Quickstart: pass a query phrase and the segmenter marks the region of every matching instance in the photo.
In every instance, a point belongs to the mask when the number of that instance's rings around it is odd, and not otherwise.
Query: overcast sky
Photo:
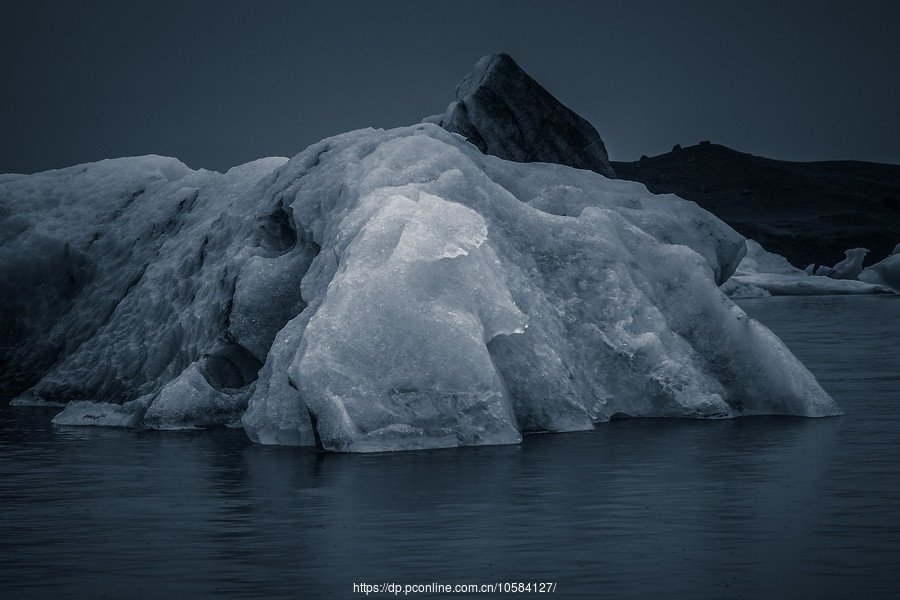
[[[0,107],[0,172],[31,172],[119,156],[158,154],[178,157],[191,167],[222,170],[264,156],[291,156],[323,137],[366,126],[386,128],[410,124],[446,108],[459,81],[482,55],[504,50],[560,100],[595,125],[614,160],[633,160],[706,139],[758,155],[791,160],[854,159],[900,164],[900,2],[890,1],[583,1],[316,1],[79,1],[3,0],[0,10]]]

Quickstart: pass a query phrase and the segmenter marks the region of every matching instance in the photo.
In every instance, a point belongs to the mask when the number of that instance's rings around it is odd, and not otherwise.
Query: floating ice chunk
[[[722,288],[729,296],[737,298],[770,295],[836,295],[859,294],[888,294],[893,292],[887,286],[854,280],[841,280],[818,275],[801,277],[788,275],[765,273],[737,275]],[[762,290],[766,293],[758,293],[757,290]]]
[[[849,249],[845,251],[845,259],[834,266],[829,276],[835,279],[854,280],[858,277],[862,270],[862,265],[866,255],[868,254],[869,250],[865,248],[856,248],[854,249]]]
[[[63,411],[57,414],[51,421],[57,425],[96,426],[125,427],[137,427],[141,425],[143,416],[152,398],[148,395],[121,405],[108,403],[85,401],[70,402]]]
[[[892,255],[877,263],[863,270],[859,276],[860,280],[867,283],[891,288],[895,293],[900,293],[900,245],[895,249]]]
[[[752,240],[747,240],[747,253],[732,277],[722,286],[722,290],[732,298],[762,297],[772,295],[832,295],[855,294],[890,293],[890,288],[875,281],[864,282],[855,280],[856,269],[860,267],[867,250],[863,249],[848,250],[846,259],[833,268],[820,266],[813,276],[813,265],[809,265],[805,270],[796,269],[782,256],[765,251],[758,243]]]

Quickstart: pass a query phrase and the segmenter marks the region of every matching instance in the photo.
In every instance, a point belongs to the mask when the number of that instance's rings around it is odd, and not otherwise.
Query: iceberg
[[[321,447],[327,451],[368,452],[516,443],[527,433],[581,431],[621,416],[718,419],[761,414],[824,416],[841,414],[837,405],[782,343],[723,294],[719,286],[731,279],[748,250],[744,238],[710,213],[673,195],[651,195],[642,184],[614,179],[597,132],[559,103],[504,55],[483,58],[462,85],[448,112],[418,125],[388,130],[363,129],[325,139],[292,158],[264,158],[221,173],[191,169],[175,159],[153,156],[108,160],[44,173],[0,176],[0,386],[16,405],[63,405],[54,424],[136,427],[170,430],[239,425],[255,443]],[[523,92],[532,103],[506,96]]]
[[[755,414],[834,415],[841,411],[810,374],[770,331],[744,314],[716,286],[730,276],[745,253],[744,239],[708,212],[678,197],[649,195],[644,186],[557,164],[509,162],[483,153],[457,135],[428,123],[394,130],[360,130],[324,140],[291,159],[263,159],[222,174],[190,170],[173,160],[150,157],[104,162],[30,176],[8,176],[1,180],[5,341],[4,384],[35,380],[16,402],[69,402],[54,422],[178,429],[241,423],[252,440],[270,444],[318,445],[327,450],[362,452],[518,442],[526,432],[587,430],[616,416],[718,418]]]

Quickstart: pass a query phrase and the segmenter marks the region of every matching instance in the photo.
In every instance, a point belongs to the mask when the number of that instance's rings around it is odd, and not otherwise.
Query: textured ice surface
[[[890,285],[874,278],[861,281],[855,279],[867,251],[863,249],[848,250],[846,259],[833,267],[820,268],[817,272],[822,274],[810,275],[812,265],[805,270],[796,269],[782,256],[768,252],[753,240],[747,240],[747,253],[732,276],[722,287],[723,291],[732,298],[741,298],[777,295],[817,295],[891,293]]]
[[[462,135],[484,153],[519,162],[547,162],[591,170],[610,177],[615,176],[603,142],[592,125],[562,104],[518,66],[511,57],[503,53],[483,57],[457,87],[455,100],[451,103],[444,114],[427,117],[424,121],[438,124],[450,131]]]
[[[0,209],[9,215],[0,225],[9,241],[2,246],[3,345],[3,386],[14,389],[38,379],[37,384],[13,402],[27,404],[43,401],[84,401],[123,404],[149,394],[155,400],[145,424],[164,427],[202,426],[236,418],[233,408],[221,415],[196,410],[187,397],[181,405],[185,412],[179,420],[168,399],[177,382],[191,388],[191,396],[218,396],[223,407],[237,396],[247,397],[246,382],[254,380],[264,357],[256,358],[242,346],[240,290],[242,270],[253,266],[249,258],[265,251],[257,245],[260,226],[256,214],[260,193],[250,191],[286,159],[262,159],[222,174],[190,170],[174,159],[143,157],[105,161],[0,182]],[[263,318],[275,311],[280,296],[274,294],[265,301],[276,306],[261,312]],[[191,375],[201,369],[206,390]],[[267,330],[265,321],[254,330],[257,337]],[[281,327],[269,325],[270,340]],[[73,419],[70,407],[62,420]]]
[[[241,422],[251,439],[262,443],[313,445],[339,451],[374,451],[517,442],[525,432],[584,430],[619,415],[719,418],[750,414],[832,415],[841,412],[812,376],[766,328],[749,318],[717,289],[745,255],[744,239],[705,210],[675,197],[650,195],[642,185],[554,164],[520,164],[485,155],[459,137],[429,123],[390,131],[362,130],[324,140],[291,159],[263,159],[222,174],[190,170],[175,161],[153,157],[104,162],[36,175],[0,178],[4,318],[12,326],[3,346],[4,363],[17,365],[5,385],[32,385],[19,402],[72,401],[56,419],[59,424],[105,424],[173,429]]]

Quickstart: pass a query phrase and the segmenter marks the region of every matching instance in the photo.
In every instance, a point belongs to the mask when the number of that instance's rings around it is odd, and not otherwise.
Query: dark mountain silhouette
[[[866,264],[872,264],[889,255],[900,239],[900,166],[856,161],[792,162],[768,159],[739,152],[720,145],[703,142],[695,146],[681,148],[677,146],[671,152],[633,162],[612,162],[618,178],[642,182],[654,193],[672,193],[694,202],[713,213],[745,236],[757,240],[768,250],[784,256],[797,267],[802,268],[811,263],[832,265],[843,259],[845,249],[863,247],[870,249]]]

